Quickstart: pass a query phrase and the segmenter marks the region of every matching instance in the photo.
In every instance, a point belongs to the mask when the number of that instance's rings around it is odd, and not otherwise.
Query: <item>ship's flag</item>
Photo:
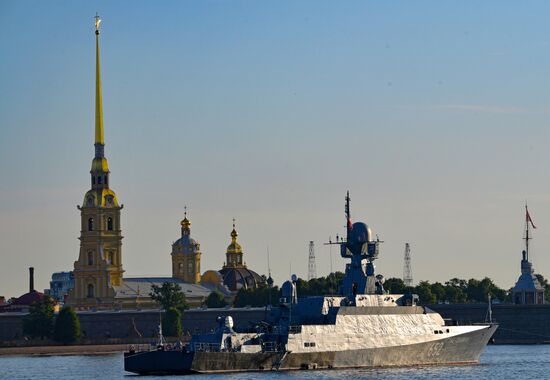
[[[531,226],[535,229],[537,228],[534,224],[532,220],[528,211],[527,206],[526,207],[526,222],[531,224]]]

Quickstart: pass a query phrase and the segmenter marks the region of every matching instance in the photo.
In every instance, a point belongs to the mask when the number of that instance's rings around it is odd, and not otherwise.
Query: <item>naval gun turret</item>
[[[352,223],[350,211],[350,198],[348,192],[346,196],[346,204],[345,208],[347,227],[346,239],[337,239],[336,244],[340,244],[341,254],[342,257],[351,259],[350,263],[346,264],[345,276],[342,283],[342,294],[350,299],[354,299],[356,295],[363,294],[384,294],[384,287],[383,289],[384,278],[380,275],[376,276],[374,261],[378,258],[379,252],[379,245],[381,242],[377,237],[374,241],[370,228],[364,222],[358,222]],[[335,244],[331,242],[328,244]]]

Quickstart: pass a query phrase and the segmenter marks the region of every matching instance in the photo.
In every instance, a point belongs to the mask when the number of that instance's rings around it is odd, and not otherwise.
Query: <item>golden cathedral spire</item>
[[[236,243],[238,234],[235,227],[235,218],[233,218],[233,229],[231,233],[232,243],[233,244],[235,244]]]
[[[180,224],[182,227],[182,235],[187,232],[189,235],[191,223],[187,217],[187,206],[184,206],[184,218],[180,223]]]
[[[102,93],[100,69],[99,37],[99,28],[101,20],[96,12],[95,21],[96,49],[96,87],[95,110],[95,141],[94,145],[95,149],[95,155],[92,164],[92,169],[91,169],[93,183],[97,174],[104,174],[109,172],[107,159],[105,158],[104,149],[104,131],[103,122],[102,99]],[[102,187],[108,187],[108,178],[102,181],[103,177],[97,185],[102,185]]]
[[[101,86],[100,65],[99,37],[99,28],[101,20],[96,12],[95,21],[96,49],[96,91],[95,114],[95,144],[104,144],[103,112],[102,109],[102,90]]]

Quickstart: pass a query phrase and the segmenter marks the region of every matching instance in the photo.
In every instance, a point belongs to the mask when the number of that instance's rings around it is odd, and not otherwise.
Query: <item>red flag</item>
[[[348,230],[351,230],[353,226],[352,223],[351,218],[348,217],[347,220],[347,226]]]
[[[526,222],[529,222],[534,229],[538,228],[534,225],[527,208],[527,205],[526,208]]]

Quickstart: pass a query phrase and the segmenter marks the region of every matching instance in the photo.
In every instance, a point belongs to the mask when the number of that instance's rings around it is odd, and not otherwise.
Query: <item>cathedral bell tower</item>
[[[180,279],[188,283],[198,284],[201,280],[200,269],[200,260],[201,258],[200,245],[196,240],[192,238],[190,229],[191,223],[187,217],[187,212],[186,210],[184,218],[181,222],[181,238],[173,243],[171,255],[172,259],[172,277]]]
[[[238,267],[246,268],[246,264],[243,261],[243,253],[241,245],[237,241],[238,233],[235,227],[235,219],[233,219],[233,228],[230,235],[231,237],[231,244],[227,247],[226,256],[226,262],[225,267],[231,267],[240,268]]]
[[[123,273],[121,251],[122,239],[120,221],[120,212],[124,205],[119,205],[115,192],[109,188],[110,181],[108,163],[104,153],[104,138],[101,79],[100,74],[99,32],[100,19],[96,14],[95,21],[96,51],[96,86],[95,109],[95,153],[91,167],[91,189],[85,194],[82,206],[77,206],[81,213],[80,251],[78,260],[74,264],[74,272],[75,286],[69,294],[67,303],[80,308],[112,308],[114,304],[115,291],[113,287],[121,285]]]

